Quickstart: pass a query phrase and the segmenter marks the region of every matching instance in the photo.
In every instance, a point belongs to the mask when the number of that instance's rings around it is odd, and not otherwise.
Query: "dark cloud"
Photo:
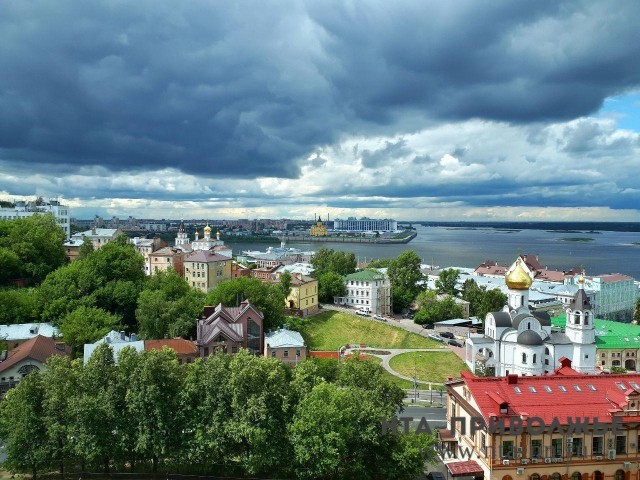
[[[404,139],[400,139],[396,142],[386,141],[383,148],[371,151],[367,149],[362,151],[362,165],[367,168],[375,168],[385,164],[385,163],[392,159],[396,159],[411,154],[411,150],[408,148]]]
[[[226,177],[296,177],[304,160],[316,147],[334,143],[343,135],[394,135],[413,132],[426,122],[475,118],[521,123],[571,119],[597,110],[605,97],[640,84],[637,60],[640,56],[640,12],[635,1],[562,3],[553,1],[521,2],[361,2],[255,3],[177,2],[142,0],[133,3],[29,0],[0,4],[0,158],[47,169],[49,165],[99,165],[111,170],[154,170],[168,166],[195,175]],[[381,150],[361,152],[364,166],[377,168],[387,155],[402,155],[403,145],[389,144]],[[575,152],[590,148],[587,132],[574,132],[564,148]]]

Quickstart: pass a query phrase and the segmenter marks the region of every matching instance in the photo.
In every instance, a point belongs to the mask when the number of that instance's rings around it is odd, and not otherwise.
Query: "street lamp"
[[[423,356],[421,355],[416,355],[418,356],[414,356],[414,377],[413,381],[414,385],[414,403],[417,403],[417,357],[421,357]]]

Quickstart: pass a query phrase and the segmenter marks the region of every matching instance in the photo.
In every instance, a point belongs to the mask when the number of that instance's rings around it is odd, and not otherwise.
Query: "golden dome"
[[[532,281],[531,277],[526,271],[522,265],[522,261],[520,257],[516,261],[515,267],[505,276],[505,282],[509,289],[514,290],[527,290],[531,287]]]
[[[208,225],[204,227],[204,231],[207,232],[211,232],[212,228],[211,230],[211,227]]]

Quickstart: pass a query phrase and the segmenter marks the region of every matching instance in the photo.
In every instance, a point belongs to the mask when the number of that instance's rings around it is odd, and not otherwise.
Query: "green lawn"
[[[391,368],[398,373],[407,376],[413,377],[414,373],[414,359],[415,361],[416,375],[418,380],[441,383],[447,380],[448,375],[458,379],[461,370],[468,370],[467,366],[458,356],[451,352],[415,352],[402,354],[392,358],[390,362]]]
[[[346,344],[364,344],[369,347],[382,348],[438,348],[443,344],[393,326],[369,319],[362,318],[355,315],[334,311],[325,311],[317,315],[310,317],[303,322],[300,332],[311,350],[335,350]]]

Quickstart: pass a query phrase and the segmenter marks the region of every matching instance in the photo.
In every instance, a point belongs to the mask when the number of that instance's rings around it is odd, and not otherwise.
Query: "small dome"
[[[539,334],[532,330],[526,330],[518,335],[517,339],[517,343],[524,345],[535,346],[541,346],[543,343],[542,339]]]
[[[519,256],[514,267],[511,270],[511,271],[506,274],[505,279],[506,284],[510,290],[527,290],[531,287],[532,281],[531,277],[526,271],[522,265],[522,260]]]
[[[208,225],[204,227],[204,232],[206,232],[210,233],[212,229],[210,229],[212,228]]]

